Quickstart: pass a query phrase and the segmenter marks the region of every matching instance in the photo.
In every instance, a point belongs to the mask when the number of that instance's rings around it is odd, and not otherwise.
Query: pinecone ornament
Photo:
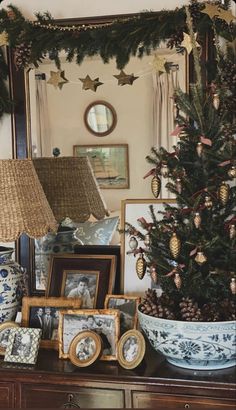
[[[205,197],[205,201],[204,204],[207,209],[211,209],[213,205],[213,203],[210,196],[206,195]]]
[[[177,289],[179,290],[181,288],[182,282],[181,278],[179,274],[180,273],[175,273],[174,282],[176,286]]]
[[[229,197],[230,188],[229,185],[224,182],[222,182],[218,190],[218,197],[222,205],[225,206],[227,204]]]
[[[229,235],[230,239],[234,239],[236,235],[236,229],[235,224],[230,224],[229,227]]]
[[[193,221],[196,228],[197,229],[199,229],[201,225],[201,217],[199,212],[196,212],[194,216],[194,217]]]
[[[152,280],[156,285],[158,282],[158,275],[155,267],[153,265],[150,269],[150,275]]]
[[[151,188],[152,194],[153,194],[155,198],[159,198],[158,197],[160,193],[161,187],[161,179],[156,175],[154,176],[153,177],[151,181]]]
[[[143,256],[143,254],[140,254],[136,262],[136,272],[139,279],[142,280],[145,274],[146,270],[147,264]]]
[[[177,259],[180,253],[181,243],[180,239],[177,236],[175,232],[174,232],[171,237],[169,244],[169,246],[172,256],[176,259]]]
[[[14,62],[17,70],[28,66],[30,62],[31,52],[31,44],[21,43],[15,48],[14,53]]]
[[[236,167],[234,166],[232,166],[228,171],[228,176],[232,179],[236,178]]]
[[[183,297],[180,302],[179,304],[180,310],[180,315],[182,320],[187,321],[200,321],[202,320],[202,316],[200,308],[198,306],[197,302],[196,302],[192,299],[188,297],[186,298]]]
[[[235,278],[231,278],[230,288],[233,295],[236,295],[236,279]]]

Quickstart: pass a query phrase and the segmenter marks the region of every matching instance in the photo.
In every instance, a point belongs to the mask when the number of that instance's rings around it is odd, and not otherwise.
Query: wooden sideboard
[[[126,370],[120,367],[117,362],[104,362],[100,361],[87,368],[77,368],[68,361],[58,359],[57,351],[49,350],[40,350],[36,366],[18,365],[4,362],[1,357],[0,363],[0,408],[63,408],[67,407],[96,408],[154,408],[158,410],[186,409],[197,410],[205,409],[219,410],[236,409],[236,397],[235,368],[215,371],[201,371],[180,369],[167,363],[161,356],[148,347],[144,360],[139,367],[133,370]]]

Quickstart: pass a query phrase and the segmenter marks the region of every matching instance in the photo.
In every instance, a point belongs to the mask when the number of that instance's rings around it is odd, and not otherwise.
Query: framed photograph
[[[130,330],[123,334],[119,341],[118,346],[118,361],[120,365],[124,368],[128,369],[132,369],[138,366],[141,362],[144,356],[145,352],[145,341],[144,337],[140,331],[136,330]]]
[[[73,145],[73,152],[74,156],[88,156],[96,178],[100,188],[105,189],[122,189],[129,188],[129,172],[128,149],[128,144],[105,144],[101,145]]]
[[[79,367],[86,367],[90,365],[96,361],[99,357],[101,353],[102,349],[102,339],[98,334],[93,331],[83,331],[77,335],[72,341],[69,348],[69,358],[71,362],[75,365]]]
[[[4,361],[18,363],[35,364],[37,359],[38,352],[40,339],[42,333],[42,329],[22,328],[10,329],[9,336],[8,344],[7,345],[5,354]]]
[[[95,308],[97,300],[98,288],[99,279],[100,271],[85,271],[87,272],[76,270],[64,270],[63,273],[61,292],[61,296],[62,295],[68,298],[79,298],[81,301],[81,308],[84,309],[90,308]]]
[[[68,297],[73,288],[73,294],[85,296],[81,305],[93,305],[89,307],[103,308],[106,294],[111,293],[115,283],[116,261],[116,255],[93,255],[89,254],[85,255],[77,254],[66,254],[62,255],[55,255],[51,256],[51,260],[47,287],[46,294],[47,297],[65,297],[65,293],[67,293]],[[81,284],[81,278],[83,278],[83,284]]]
[[[65,359],[69,357],[69,349],[71,342],[75,336],[86,330],[90,330],[93,331],[101,337],[102,343],[102,351],[101,360],[117,360],[117,345],[119,337],[120,325],[120,314],[118,310],[105,309],[95,310],[97,309],[78,310],[72,309],[74,310],[66,310],[60,311],[59,320],[59,357]]]
[[[127,331],[132,329],[136,329],[138,320],[137,308],[140,303],[141,299],[140,297],[131,296],[123,295],[109,295],[109,293],[106,297],[104,307],[106,309],[116,309],[120,311],[120,335],[123,335]]]
[[[66,309],[81,308],[81,300],[78,298],[63,298],[61,297],[57,298],[52,297],[48,298],[42,297],[24,297],[22,300],[22,326],[32,328],[38,328],[42,330],[41,340],[40,343],[40,347],[45,348],[53,348],[58,350],[58,336],[59,314],[60,309]]]
[[[8,343],[10,329],[19,327],[19,324],[15,322],[11,321],[6,321],[8,322],[1,323],[0,326],[0,355],[5,355],[5,351]]]
[[[152,283],[150,275],[147,272],[142,280],[139,279],[136,272],[136,263],[138,255],[135,257],[130,253],[131,249],[129,245],[130,235],[123,233],[121,235],[121,292],[130,295],[143,296],[145,291],[149,288],[153,288],[154,284]],[[129,199],[121,201],[121,230],[125,231],[126,224],[127,222],[142,232],[139,224],[138,219],[142,217],[148,222],[152,222],[152,219],[150,211],[150,205],[153,205],[155,214],[157,219],[162,219],[162,215],[158,211],[164,211],[165,207],[165,204],[175,205],[176,203],[175,199]],[[141,240],[137,247],[145,247]]]

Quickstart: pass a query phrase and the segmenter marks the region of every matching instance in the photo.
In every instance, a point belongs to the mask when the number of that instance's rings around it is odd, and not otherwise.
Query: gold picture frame
[[[126,369],[132,369],[136,367],[140,364],[143,359],[145,353],[146,347],[145,341],[144,337],[140,331],[136,330],[130,330],[123,334],[118,343],[118,361],[121,366]]]
[[[84,310],[72,309],[60,311],[59,318],[59,358],[65,359],[69,358],[69,347],[75,336],[86,330],[91,330],[97,333],[101,337],[103,345],[103,351],[100,360],[117,360],[117,346],[120,334],[120,313],[118,310],[108,309],[86,309]]]
[[[58,337],[59,314],[60,309],[72,309],[74,308],[79,309],[81,305],[81,300],[77,298],[51,297],[48,298],[44,297],[24,297],[22,300],[22,327],[38,328],[42,328],[42,337],[40,343],[41,348],[48,348],[58,350],[59,346]],[[50,308],[50,315],[48,323],[44,326],[43,315],[47,309],[47,313]],[[37,313],[40,309],[42,314],[41,321],[38,317]],[[47,339],[47,337],[52,336]]]
[[[81,367],[86,367],[92,364],[98,359],[101,354],[102,348],[102,342],[101,338],[98,334],[93,331],[84,331],[75,336],[70,345],[69,350],[69,358],[72,363],[76,366]]]
[[[147,222],[152,222],[150,211],[150,205],[152,205],[157,219],[161,219],[163,215],[157,213],[164,210],[165,205],[176,205],[176,199],[161,199],[149,198],[147,199],[127,199],[121,201],[121,221],[120,226],[121,232],[121,280],[120,287],[122,292],[128,295],[139,296],[143,297],[146,289],[154,287],[150,275],[145,274],[142,280],[139,279],[137,275],[135,266],[137,259],[131,252],[129,245],[130,236],[125,233],[126,223],[130,224],[139,231],[142,231],[138,222],[138,219],[143,217]],[[145,247],[142,241],[139,240],[138,247]]]
[[[73,145],[73,152],[74,156],[88,156],[98,184],[101,189],[129,189],[129,167],[128,144],[99,144],[94,145]]]
[[[0,324],[0,355],[4,356],[5,354],[6,349],[8,341],[10,329],[13,328],[17,328],[21,326],[17,323],[12,321],[7,321],[5,322]]]
[[[120,335],[123,335],[126,331],[137,328],[138,320],[138,313],[137,308],[141,301],[141,298],[136,296],[120,295],[108,294],[105,299],[104,308],[107,309],[116,309],[120,311]]]

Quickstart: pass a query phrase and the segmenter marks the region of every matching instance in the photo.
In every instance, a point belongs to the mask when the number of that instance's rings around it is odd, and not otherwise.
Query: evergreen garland
[[[187,30],[185,6],[174,10],[165,10],[157,12],[143,12],[129,18],[121,18],[109,24],[93,25],[81,25],[65,27],[59,26],[49,13],[37,13],[35,22],[30,21],[25,18],[17,7],[11,5],[6,9],[0,9],[0,33],[7,32],[10,46],[15,54],[18,69],[32,64],[37,67],[47,54],[60,70],[60,61],[59,54],[62,49],[66,52],[67,61],[71,62],[74,58],[79,65],[86,56],[100,55],[104,63],[108,63],[111,58],[116,58],[117,69],[122,69],[128,62],[130,57],[135,55],[140,58],[145,54],[150,54],[152,50],[158,47],[161,42],[168,40],[168,47],[178,47],[182,51],[180,45],[183,38],[183,32]],[[194,20],[194,30],[198,32],[200,39],[212,28],[212,21],[207,14],[200,13],[204,8],[204,3],[199,3],[195,0],[191,0],[190,12]],[[6,75],[6,64],[1,51],[0,58],[0,116],[5,112],[9,112],[11,106],[10,101],[4,82]],[[230,42],[235,38],[235,27],[233,23],[229,25],[219,18],[214,18],[215,31]],[[224,7],[228,9],[230,1],[227,0]],[[215,2],[219,7],[223,7],[219,2]]]

